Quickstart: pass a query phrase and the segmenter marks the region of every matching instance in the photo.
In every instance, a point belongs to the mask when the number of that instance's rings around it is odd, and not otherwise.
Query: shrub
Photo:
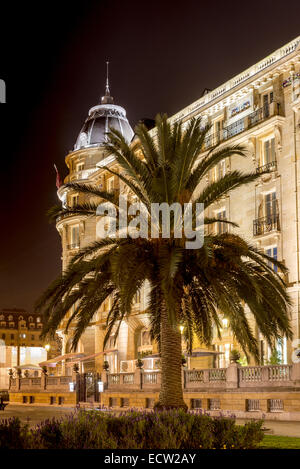
[[[27,448],[30,444],[28,437],[27,439],[28,425],[21,426],[21,421],[17,418],[13,418],[0,421],[0,449],[22,449]]]
[[[214,419],[202,412],[187,412],[180,410],[141,412],[133,410],[117,415],[103,413],[96,411],[80,411],[60,420],[48,420],[42,423],[29,432],[26,426],[22,428],[18,418],[0,425],[0,442],[5,445],[0,447],[7,448],[73,449],[212,449],[229,448],[246,449],[255,448],[263,438],[262,421],[248,423],[243,426],[236,425],[234,419],[221,416]]]

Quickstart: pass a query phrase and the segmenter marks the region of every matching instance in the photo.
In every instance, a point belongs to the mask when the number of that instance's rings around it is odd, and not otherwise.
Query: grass
[[[296,437],[279,436],[271,435],[265,435],[262,442],[260,443],[259,448],[264,449],[300,449],[300,438]]]

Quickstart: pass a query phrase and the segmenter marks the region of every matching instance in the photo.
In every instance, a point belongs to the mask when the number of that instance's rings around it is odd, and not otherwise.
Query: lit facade
[[[42,327],[42,318],[37,315],[29,313],[22,309],[2,309],[0,312],[0,390],[8,389],[9,381],[9,369],[16,371],[14,367],[26,365],[38,365],[49,358],[52,354],[57,355],[59,348],[57,342],[52,340],[49,344],[40,338]],[[35,374],[32,370],[28,374]]]
[[[220,163],[209,175],[208,182],[236,169],[246,172],[268,170],[255,182],[234,191],[209,210],[209,215],[231,220],[240,225],[234,231],[273,257],[284,262],[289,271],[286,281],[293,303],[291,322],[295,340],[300,337],[300,251],[299,247],[300,135],[300,36],[272,54],[171,117],[172,122],[179,120],[186,122],[192,117],[201,115],[204,123],[211,123],[211,131],[199,159],[217,142],[244,145],[248,154],[247,158],[235,157]],[[149,319],[145,312],[147,305],[147,291],[143,288],[136,299],[131,317],[122,323],[116,345],[112,336],[107,346],[110,352],[102,355],[106,316],[110,306],[109,300],[101,307],[79,342],[77,351],[92,359],[82,361],[82,370],[87,371],[101,371],[104,358],[109,362],[111,372],[134,371],[134,361],[138,356],[145,357],[144,369],[158,368],[157,345],[151,342],[149,334]],[[109,190],[118,189],[125,190],[119,180],[100,166],[108,165],[118,172],[118,167],[113,158],[104,156],[103,146],[109,126],[116,126],[130,142],[133,134],[124,109],[113,104],[107,83],[106,93],[99,105],[92,108],[72,152],[66,156],[66,163],[69,170],[65,183],[72,181],[93,184]],[[96,228],[95,219],[74,215],[57,219],[56,226],[62,241],[62,269],[66,268],[70,259],[81,248],[96,240]],[[227,320],[223,318],[222,340],[214,338],[212,347],[221,354],[210,357],[201,357],[196,353],[188,359],[188,368],[225,367],[229,364],[231,348],[238,348]],[[83,202],[83,196],[70,191],[63,184],[57,192],[62,203],[70,205]],[[292,344],[283,338],[275,345],[283,363],[291,363]],[[270,351],[253,321],[253,327],[260,346],[261,363],[267,363],[270,358]],[[72,328],[67,336],[62,325],[58,333],[62,340],[64,354],[70,352]],[[224,224],[219,223],[211,229],[220,232],[233,229]],[[195,343],[196,350],[204,348],[201,344]]]

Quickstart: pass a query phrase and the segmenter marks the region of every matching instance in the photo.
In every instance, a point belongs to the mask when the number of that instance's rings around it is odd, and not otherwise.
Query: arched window
[[[144,329],[141,333],[141,344],[142,346],[146,346],[151,345],[151,342],[150,331]]]

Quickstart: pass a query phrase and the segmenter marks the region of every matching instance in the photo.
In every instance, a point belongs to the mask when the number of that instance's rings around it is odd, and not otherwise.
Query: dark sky
[[[7,104],[0,104],[1,180],[1,220],[0,307],[23,307],[30,310],[37,297],[60,270],[60,238],[53,225],[49,225],[45,215],[47,209],[57,201],[53,163],[65,174],[64,157],[73,146],[90,107],[96,104],[103,93],[105,80],[105,60],[110,59],[111,90],[116,103],[125,107],[132,127],[141,118],[154,117],[157,112],[166,112],[170,115],[199,98],[204,88],[214,88],[272,52],[300,34],[300,1],[265,1],[253,2],[229,1],[224,2],[180,1],[99,1],[87,1],[81,2],[52,0],[47,2],[9,2],[1,6],[1,39],[0,77],[7,82]]]

